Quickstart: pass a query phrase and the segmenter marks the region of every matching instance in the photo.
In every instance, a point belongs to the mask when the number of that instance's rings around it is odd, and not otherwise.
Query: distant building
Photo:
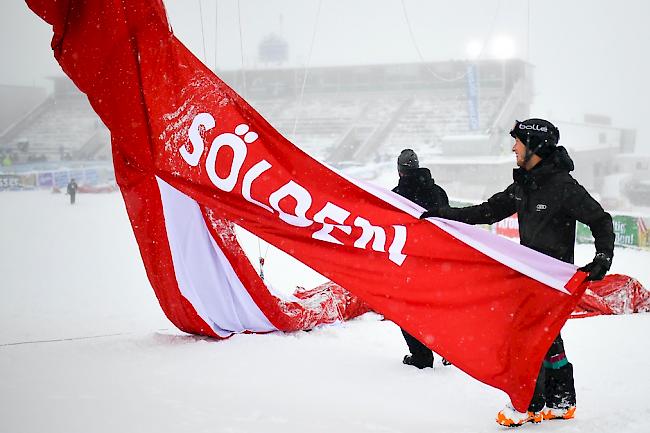
[[[261,41],[258,47],[258,60],[263,64],[267,64],[280,65],[284,64],[288,61],[289,53],[289,43],[283,38],[275,34],[269,34]]]

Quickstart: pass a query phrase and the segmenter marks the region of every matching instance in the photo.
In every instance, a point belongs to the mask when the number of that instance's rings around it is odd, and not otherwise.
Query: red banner
[[[519,231],[518,218],[517,213],[495,224],[497,234],[503,236],[510,238],[517,239],[519,238]]]
[[[576,268],[471,227],[439,220],[423,221],[416,219],[422,209],[388,192],[348,180],[307,155],[288,141],[186,49],[172,34],[161,1],[143,0],[84,1],[27,0],[28,5],[55,28],[52,46],[60,66],[85,94],[111,132],[116,175],[149,278],[165,314],[180,328],[192,333],[219,335],[246,330],[261,332],[284,328],[282,322],[287,316],[261,284],[245,285],[246,296],[230,294],[237,288],[246,265],[234,266],[226,244],[217,243],[219,221],[235,222],[344,287],[475,378],[506,391],[519,411],[527,408],[543,356],[578,301],[584,287],[565,289]],[[216,317],[227,302],[243,305],[232,317]]]

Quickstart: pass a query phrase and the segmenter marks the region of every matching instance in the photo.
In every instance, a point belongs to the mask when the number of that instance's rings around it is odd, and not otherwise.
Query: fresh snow
[[[78,195],[77,205],[70,207],[66,195],[37,192],[0,192],[0,432],[22,433],[123,432],[270,432],[330,433],[349,432],[503,432],[493,418],[507,400],[505,393],[482,384],[453,367],[443,367],[438,356],[434,368],[421,371],[400,363],[407,350],[397,326],[371,313],[351,322],[293,334],[238,335],[222,342],[180,333],[164,316],[148,283],[120,194]],[[523,426],[519,431],[592,433],[599,432],[647,433],[650,429],[650,372],[650,314],[569,320],[563,332],[569,359],[574,363],[578,402],[577,419]],[[304,268],[288,267],[289,260],[272,247],[266,255],[266,278],[278,289],[289,291],[296,283],[310,287],[322,281],[322,277]],[[650,288],[650,252],[618,248],[612,271],[632,275]],[[593,245],[577,246],[577,263],[586,263],[593,255]],[[257,242],[246,236],[245,249],[257,257]]]

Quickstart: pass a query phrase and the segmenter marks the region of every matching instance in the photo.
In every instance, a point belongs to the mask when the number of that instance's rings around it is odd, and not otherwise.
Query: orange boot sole
[[[546,411],[542,411],[543,419],[545,420],[562,419],[566,420],[574,418],[575,414],[576,408],[577,407],[573,406],[568,409],[566,413],[560,416],[556,415],[554,415],[551,411],[551,410]]]
[[[507,427],[518,427],[526,423],[530,422],[535,423],[539,423],[542,421],[543,417],[541,412],[533,413],[535,412],[528,411],[527,413],[528,417],[526,419],[516,422],[512,419],[508,418],[501,412],[497,414],[496,422],[501,425]]]

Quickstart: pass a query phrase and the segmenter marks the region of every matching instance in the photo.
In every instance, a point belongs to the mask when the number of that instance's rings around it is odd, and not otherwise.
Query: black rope
[[[31,344],[48,343],[68,341],[72,341],[88,339],[92,339],[103,338],[128,334],[132,334],[132,332],[124,332],[122,333],[104,334],[100,335],[88,336],[74,337],[54,339],[44,340],[37,340],[27,341],[8,343],[4,343],[0,344],[0,347],[13,346],[18,345]]]

